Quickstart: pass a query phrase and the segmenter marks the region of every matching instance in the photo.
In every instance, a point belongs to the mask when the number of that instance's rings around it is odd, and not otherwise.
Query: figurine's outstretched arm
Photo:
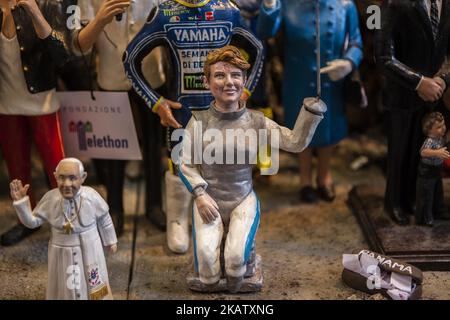
[[[22,224],[29,228],[33,229],[38,227],[42,225],[44,221],[42,218],[36,216],[32,214],[31,206],[27,192],[29,185],[23,186],[20,180],[14,179],[10,184],[10,190],[11,196],[13,200],[13,205],[20,220]]]
[[[279,147],[284,150],[297,153],[305,149],[310,143],[318,125],[323,118],[323,114],[326,112],[327,108],[324,102],[315,98],[306,98],[304,101],[303,106],[298,116],[293,131],[287,128],[279,125],[275,122],[265,117],[266,127],[270,136],[271,136],[270,141],[273,139],[272,135],[274,130],[278,132],[279,136]]]

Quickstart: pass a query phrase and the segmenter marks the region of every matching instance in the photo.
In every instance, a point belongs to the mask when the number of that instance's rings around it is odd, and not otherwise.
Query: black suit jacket
[[[431,24],[426,8],[422,0],[384,0],[381,13],[381,30],[376,31],[375,40],[375,58],[387,80],[383,92],[383,100],[386,107],[400,109],[418,109],[427,104],[420,98],[415,90],[422,76],[433,77],[438,73],[449,53],[450,23],[450,0],[443,0],[438,35],[436,40],[433,39]],[[447,88],[450,84],[450,77],[448,73],[438,74],[447,82]]]

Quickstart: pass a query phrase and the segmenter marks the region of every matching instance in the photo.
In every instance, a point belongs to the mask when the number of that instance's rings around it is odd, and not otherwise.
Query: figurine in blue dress
[[[322,93],[321,98],[328,107],[328,111],[323,120],[318,127],[309,148],[300,154],[300,172],[301,184],[300,197],[302,201],[309,203],[316,202],[318,196],[327,201],[332,201],[335,195],[330,168],[330,164],[334,146],[347,135],[347,123],[344,106],[344,78],[359,66],[363,56],[357,9],[352,0],[264,0],[261,6],[258,24],[258,32],[261,38],[274,37],[278,31],[283,30],[284,53],[284,62],[283,101],[285,116],[285,125],[292,129],[305,97],[315,97],[317,93],[316,75],[318,66],[322,74]],[[320,34],[321,56],[320,67],[316,64],[316,5],[320,2]],[[318,162],[317,177],[317,190],[313,189],[311,168],[313,147],[317,149]]]

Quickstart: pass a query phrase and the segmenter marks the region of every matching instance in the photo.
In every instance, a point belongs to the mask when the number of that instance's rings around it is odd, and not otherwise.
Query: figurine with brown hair
[[[246,292],[259,290],[262,285],[262,276],[258,269],[258,260],[255,254],[255,238],[260,218],[260,206],[252,184],[252,169],[256,162],[256,156],[261,140],[261,132],[265,132],[271,137],[265,141],[272,141],[274,135],[278,137],[279,148],[292,152],[300,152],[309,144],[317,126],[322,119],[327,106],[318,98],[305,99],[303,108],[299,115],[293,130],[281,126],[264,116],[261,112],[247,109],[244,102],[240,100],[246,79],[246,71],[251,67],[235,46],[226,46],[209,53],[204,65],[205,85],[211,92],[214,98],[208,110],[194,111],[183,138],[183,150],[179,169],[181,178],[190,192],[194,195],[193,224],[195,266],[199,278],[188,278],[188,283],[191,289],[199,291],[215,291]],[[239,143],[240,138],[252,137],[252,132],[259,132],[254,135],[258,143]],[[199,162],[195,150],[200,143],[203,157]],[[212,153],[209,143],[210,137],[214,140],[216,148]],[[272,145],[272,161],[277,150],[276,146]],[[239,159],[239,154],[244,154],[246,159]],[[201,143],[198,138],[199,134],[203,137]],[[213,159],[207,159],[209,153]],[[259,276],[255,280],[255,271]]]

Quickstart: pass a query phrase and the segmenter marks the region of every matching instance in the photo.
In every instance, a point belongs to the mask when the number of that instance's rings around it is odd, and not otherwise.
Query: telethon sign
[[[142,159],[130,106],[128,95],[126,92],[105,92],[93,91],[95,100],[92,99],[90,91],[79,91],[75,92],[58,92],[58,97],[61,103],[60,114],[61,126],[66,156],[70,157],[104,159],[129,160],[140,160]]]

